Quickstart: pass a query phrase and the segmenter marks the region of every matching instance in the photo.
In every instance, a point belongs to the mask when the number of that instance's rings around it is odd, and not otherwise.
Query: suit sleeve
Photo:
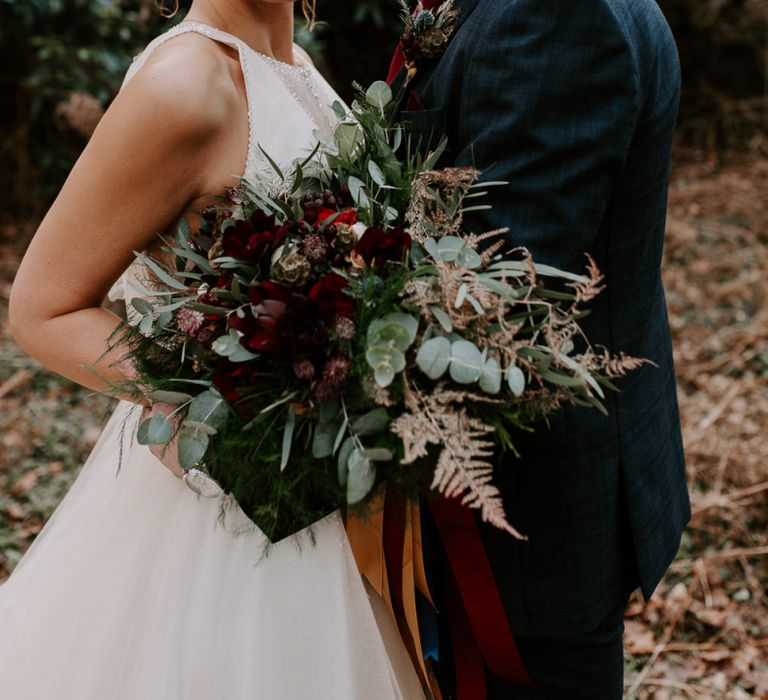
[[[482,171],[481,180],[508,181],[509,185],[490,189],[486,202],[494,209],[470,215],[468,229],[478,231],[509,226],[511,243],[528,246],[540,260],[572,269],[582,268],[585,252],[593,250],[614,187],[620,176],[637,122],[639,110],[638,80],[630,47],[607,2],[596,0],[515,0],[492,5],[491,15],[483,18],[484,35],[477,37],[465,65],[455,151],[457,166],[473,165]]]

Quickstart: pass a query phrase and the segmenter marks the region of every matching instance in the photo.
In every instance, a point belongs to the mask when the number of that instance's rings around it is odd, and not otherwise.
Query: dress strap
[[[253,114],[254,99],[249,49],[243,41],[226,32],[205,23],[190,21],[184,21],[150,41],[146,46],[134,59],[125,76],[123,86],[139,71],[153,52],[160,46],[179,35],[191,32],[199,33],[213,40],[232,47],[237,50],[245,86],[249,128],[249,143],[244,175],[253,171],[256,161],[257,138]]]

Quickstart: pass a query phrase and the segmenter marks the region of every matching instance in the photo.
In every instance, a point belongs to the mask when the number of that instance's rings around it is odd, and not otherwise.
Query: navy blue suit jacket
[[[538,261],[580,272],[589,251],[606,276],[607,290],[595,301],[583,327],[593,343],[655,362],[619,381],[621,392],[607,396],[608,417],[590,409],[567,407],[518,443],[523,458],[504,457],[494,475],[502,491],[511,523],[531,538],[525,543],[484,525],[481,531],[514,634],[563,637],[590,629],[637,584],[648,598],[679,548],[681,532],[690,518],[669,326],[660,270],[665,227],[670,153],[680,91],[679,57],[668,26],[654,0],[457,0],[461,23],[444,54],[421,70],[411,87],[425,109],[402,112],[415,135],[444,134],[449,138],[444,165],[474,165],[483,171],[482,179],[508,181],[508,186],[491,189],[492,210],[474,215],[468,226],[478,232],[508,226],[510,243],[529,247]]]

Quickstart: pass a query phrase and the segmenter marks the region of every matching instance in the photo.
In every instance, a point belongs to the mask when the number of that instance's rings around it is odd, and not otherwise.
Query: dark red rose
[[[240,397],[238,390],[239,383],[238,378],[224,371],[216,371],[211,378],[213,383],[216,388],[224,398],[230,401],[237,401]]]
[[[330,272],[320,279],[312,288],[309,293],[309,300],[314,303],[320,316],[327,325],[334,326],[337,317],[355,318],[355,307],[353,299],[343,292],[349,284],[344,277],[334,272]]]
[[[264,255],[273,251],[281,244],[293,224],[291,221],[281,225],[276,224],[274,215],[267,216],[263,211],[257,210],[246,220],[237,221],[231,226],[226,229],[222,235],[222,247],[224,255],[251,262],[258,262]]]
[[[242,317],[232,313],[228,318],[228,326],[242,332],[241,344],[251,351],[267,353],[278,356],[287,352],[291,357],[295,356],[299,335],[309,333],[317,319],[308,299],[285,286],[272,282],[264,282],[256,287],[249,288],[248,293],[251,306],[242,312]]]
[[[354,252],[362,258],[368,266],[379,266],[389,262],[401,262],[405,252],[410,250],[412,246],[412,240],[409,234],[402,228],[391,228],[386,230],[379,228],[368,228],[354,248]]]

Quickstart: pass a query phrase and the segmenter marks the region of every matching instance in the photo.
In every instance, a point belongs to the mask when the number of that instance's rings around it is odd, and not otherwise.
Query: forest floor
[[[762,203],[768,188],[768,162],[741,156],[715,166],[678,156],[672,185],[665,274],[676,352],[683,425],[694,514],[678,556],[661,586],[646,605],[638,596],[632,602],[626,616],[626,697],[631,699],[724,698],[768,698],[768,430],[768,299],[768,210]],[[16,225],[0,226],[0,581],[9,574],[75,478],[78,469],[95,442],[111,408],[108,400],[53,376],[23,354],[12,342],[7,327],[7,303],[11,283],[29,233]]]

